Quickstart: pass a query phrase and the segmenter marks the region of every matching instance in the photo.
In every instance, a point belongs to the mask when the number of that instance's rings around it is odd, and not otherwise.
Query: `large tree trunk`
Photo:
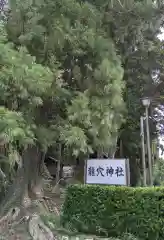
[[[3,203],[2,202],[2,207],[1,212],[2,214],[15,204],[20,206],[20,204],[25,207],[29,206],[32,200],[34,199],[43,197],[41,172],[43,167],[44,161],[42,154],[39,148],[38,147],[29,145],[23,152],[22,157],[22,167],[18,170],[17,175],[14,182],[13,182],[12,186],[10,186],[8,190]]]
[[[10,230],[14,231],[14,226],[22,222],[23,221],[25,228],[24,230],[28,232],[26,233],[31,236],[33,240],[41,240],[46,239],[53,240],[54,237],[50,229],[46,227],[40,217],[40,212],[34,200],[38,199],[43,197],[42,180],[42,176],[41,178],[43,168],[44,160],[41,152],[39,148],[35,146],[28,146],[28,148],[23,152],[22,157],[22,166],[19,170],[16,178],[13,184],[9,189],[4,201],[1,206],[0,231],[0,235],[6,234]],[[28,225],[28,231],[26,230]],[[40,203],[43,201],[39,201]]]
[[[22,194],[22,203],[26,205],[30,204],[30,198],[39,198],[43,197],[42,183],[42,179],[41,175],[42,167],[44,163],[44,159],[42,158],[42,154],[39,148],[35,146],[29,146],[23,153],[22,159],[23,161],[23,166],[22,164],[23,169],[22,174],[23,179]]]

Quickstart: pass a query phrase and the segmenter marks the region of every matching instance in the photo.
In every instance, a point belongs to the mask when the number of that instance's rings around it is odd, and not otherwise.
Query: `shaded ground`
[[[8,218],[0,219],[0,240],[29,240],[34,239],[30,237],[29,230],[29,221],[32,219],[29,217],[36,215],[43,215],[52,214],[55,216],[59,216],[64,199],[65,188],[61,189],[57,186],[54,190],[54,183],[52,182],[46,182],[45,180],[44,184],[44,188],[45,196],[42,200],[37,200],[33,202],[32,207],[30,207],[27,212],[26,210],[26,215],[21,216],[21,215],[17,216],[12,220],[8,220]],[[13,205],[14,209],[13,211],[15,211],[15,207]]]

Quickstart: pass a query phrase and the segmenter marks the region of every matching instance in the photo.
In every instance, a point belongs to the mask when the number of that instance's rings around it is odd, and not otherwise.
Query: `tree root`
[[[30,215],[32,214],[29,213],[21,217],[21,210],[18,208],[11,208],[6,215],[1,218],[0,221],[0,235],[1,235],[6,232],[11,232],[11,231],[15,232],[15,230],[14,230],[17,226],[23,224],[21,223],[25,223],[28,225],[28,229],[29,233],[33,240],[52,240],[56,239],[51,231],[43,222],[39,216],[40,215],[34,214]]]
[[[39,216],[35,214],[35,215],[32,216],[29,222],[29,230],[30,234],[33,239],[34,240],[53,240],[55,239],[53,234],[49,228],[43,223]]]
[[[0,221],[0,226],[3,225],[4,222],[9,222],[7,223],[14,221],[18,216],[20,212],[20,209],[16,207],[17,208],[11,208],[6,215],[1,218]]]
[[[55,213],[58,217],[60,214],[60,213],[57,207],[55,202],[51,199],[51,198],[47,197],[42,198],[44,199],[43,204],[47,210],[48,211],[51,213]]]
[[[11,208],[6,215],[3,216],[0,220],[0,236],[10,229],[11,229],[13,224],[19,216],[20,214],[20,209],[16,207],[15,208]]]

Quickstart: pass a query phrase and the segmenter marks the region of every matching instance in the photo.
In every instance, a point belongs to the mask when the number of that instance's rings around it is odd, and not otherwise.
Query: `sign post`
[[[84,172],[85,173],[84,180],[86,184],[93,184],[112,185],[117,185],[130,186],[130,174],[129,163],[128,159],[89,159],[87,160],[86,160]]]

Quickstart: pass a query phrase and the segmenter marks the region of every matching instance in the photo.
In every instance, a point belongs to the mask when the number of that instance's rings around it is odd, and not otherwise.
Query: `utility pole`
[[[143,176],[143,186],[146,186],[146,170],[145,155],[145,145],[144,141],[145,143],[144,130],[144,117],[141,116],[140,119],[140,125],[141,137],[142,151],[142,162]]]
[[[150,104],[150,98],[146,97],[142,99],[143,106],[145,107],[146,122],[146,126],[147,142],[148,157],[149,173],[149,178],[150,180],[149,185],[152,186],[153,184],[152,168],[152,160],[151,160],[152,158],[151,153],[150,138],[149,123],[149,115],[148,111]]]
[[[147,139],[147,143],[148,155],[149,171],[150,182],[150,186],[153,186],[153,182],[152,169],[152,161],[151,157],[152,159],[151,152],[150,137],[149,122],[148,107],[147,105],[145,109],[146,117],[146,125]]]

